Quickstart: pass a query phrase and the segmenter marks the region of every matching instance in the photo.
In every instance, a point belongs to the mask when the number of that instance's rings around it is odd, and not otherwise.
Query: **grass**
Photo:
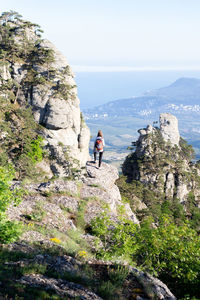
[[[85,199],[81,199],[79,202],[78,210],[76,216],[76,224],[78,228],[83,230],[84,229],[86,224],[85,221],[85,212],[87,204],[89,200],[90,199],[83,198]]]
[[[78,210],[76,216],[76,224],[79,229],[84,230],[86,225],[85,218],[85,214],[88,203],[94,202],[98,202],[100,201],[98,197],[94,196],[90,197],[86,197],[82,199],[80,199],[79,204]]]
[[[44,210],[41,202],[38,202],[35,207],[34,210],[31,215],[31,220],[35,221],[40,222],[43,220],[46,215],[46,211]]]
[[[0,248],[0,264],[6,261],[17,261],[23,258],[25,258],[29,259],[33,257],[33,254],[28,253],[24,253],[20,251],[9,251],[6,249]]]
[[[35,245],[38,250],[43,252],[44,253],[48,252],[50,254],[55,255],[56,251],[61,255],[64,254],[70,255],[74,257],[78,254],[79,251],[85,250],[87,253],[87,257],[93,257],[93,255],[91,252],[90,247],[87,242],[82,236],[84,232],[80,229],[74,230],[69,230],[65,233],[58,231],[60,230],[54,229],[49,229],[43,226],[39,226],[35,225],[34,229],[39,232],[43,234],[49,241],[54,242],[54,244],[50,249],[49,245],[45,246],[45,244],[41,245],[37,243],[32,244]],[[59,240],[59,242],[55,241]]]
[[[76,230],[71,230],[67,231],[67,235],[62,233],[57,232],[57,233],[53,234],[62,241],[62,245],[67,253],[70,255],[75,257],[78,253],[78,252],[83,250],[87,252],[87,257],[93,257],[92,252],[91,254],[90,248],[87,242],[82,236],[83,232],[79,229]]]
[[[92,187],[101,188],[102,190],[102,186],[98,184],[91,184],[88,186]]]
[[[44,203],[42,201],[38,202],[40,201],[36,202],[35,206],[31,214],[27,214],[23,215],[26,220],[40,222],[43,220],[46,215],[46,212],[43,208]]]

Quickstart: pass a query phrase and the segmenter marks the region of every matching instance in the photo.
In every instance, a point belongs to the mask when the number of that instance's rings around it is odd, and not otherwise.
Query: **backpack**
[[[97,140],[96,138],[95,147],[98,151],[103,150],[103,142],[101,138],[98,138]]]

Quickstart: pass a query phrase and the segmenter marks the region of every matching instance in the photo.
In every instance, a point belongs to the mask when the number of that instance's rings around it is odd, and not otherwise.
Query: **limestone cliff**
[[[39,167],[51,177],[52,175],[61,176],[68,176],[70,167],[77,168],[84,167],[89,156],[88,147],[90,136],[90,132],[83,119],[80,110],[76,84],[74,80],[74,76],[71,69],[64,56],[56,49],[54,45],[47,40],[42,39],[40,33],[39,26],[20,19],[14,13],[2,19],[1,23],[0,38],[1,51],[0,56],[1,61],[0,70],[0,91],[1,101],[4,107],[1,117],[1,124],[5,121],[12,123],[7,130],[1,125],[1,142],[4,143],[3,137],[9,135],[9,130],[13,132],[19,127],[23,127],[19,111],[24,112],[31,108],[35,121],[41,126],[35,129],[39,134],[43,136],[47,157],[46,161],[40,162]],[[31,121],[25,120],[26,124]]]
[[[191,160],[194,153],[192,147],[188,145],[180,136],[178,128],[178,121],[174,115],[164,113],[160,115],[160,127],[154,127],[150,125],[145,128],[138,131],[140,135],[135,144],[136,147],[134,152],[127,157],[123,165],[123,173],[129,177],[129,179],[139,181],[150,189],[159,192],[163,199],[178,198],[182,202],[188,201],[187,200],[189,192],[194,193],[197,204],[199,204],[200,197],[199,174],[199,169],[198,164],[192,163]]]

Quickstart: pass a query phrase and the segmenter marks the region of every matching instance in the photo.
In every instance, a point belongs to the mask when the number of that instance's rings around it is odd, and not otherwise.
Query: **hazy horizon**
[[[75,72],[76,77],[75,78],[77,84],[78,90],[78,96],[80,100],[80,105],[81,109],[85,109],[93,107],[112,101],[120,99],[130,98],[135,96],[139,96],[148,90],[157,89],[168,86],[181,77],[200,78],[200,71],[140,71],[138,72]]]

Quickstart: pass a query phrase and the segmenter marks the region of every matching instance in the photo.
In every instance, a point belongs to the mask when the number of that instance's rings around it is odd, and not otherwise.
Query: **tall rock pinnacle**
[[[166,141],[170,141],[172,145],[179,145],[180,137],[179,131],[178,128],[178,122],[177,118],[173,115],[169,113],[163,113],[161,114],[160,115],[160,131],[164,140]]]

